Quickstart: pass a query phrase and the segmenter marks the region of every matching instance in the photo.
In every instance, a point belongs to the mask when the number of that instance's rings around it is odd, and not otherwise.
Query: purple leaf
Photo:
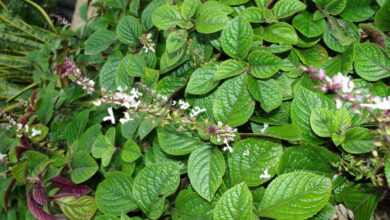
[[[60,188],[63,192],[68,193],[74,193],[81,194],[81,195],[90,193],[91,191],[90,187],[89,187],[86,185],[78,185],[72,182],[71,179],[61,176],[55,176],[51,181],[53,185]]]
[[[29,209],[33,216],[39,220],[56,220],[56,217],[55,217],[44,211],[42,207],[33,199],[32,190],[28,190],[30,191],[27,194],[27,204]]]
[[[39,185],[36,185],[32,190],[32,194],[34,201],[41,205],[45,205],[46,204],[48,199],[47,197],[47,193],[45,188]]]

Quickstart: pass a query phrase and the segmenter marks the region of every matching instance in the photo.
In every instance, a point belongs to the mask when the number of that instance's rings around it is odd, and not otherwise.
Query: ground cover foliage
[[[30,25],[19,18],[2,2],[0,33],[1,40],[0,69],[1,124],[0,137],[0,219],[93,219],[100,220],[123,219],[295,219],[330,219],[341,214],[352,219],[367,220],[387,212],[389,207],[390,153],[390,93],[389,89],[390,65],[389,41],[390,25],[390,1],[382,0],[233,0],[211,1],[187,0],[181,1],[99,0],[94,3],[98,14],[88,18],[88,4],[81,6],[80,15],[87,25],[76,32],[71,31],[63,20],[53,23],[39,5],[34,6],[48,22],[47,30]]]

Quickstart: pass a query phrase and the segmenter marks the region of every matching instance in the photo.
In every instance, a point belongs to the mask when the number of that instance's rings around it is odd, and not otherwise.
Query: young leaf
[[[318,20],[314,20],[312,15],[310,13],[306,12],[302,12],[293,18],[292,23],[295,29],[299,31],[301,33],[306,37],[310,38],[319,36],[319,35],[323,34],[327,27],[326,21],[322,18]]]
[[[238,75],[245,71],[245,70],[248,66],[248,63],[241,61],[232,59],[228,59],[228,60],[223,61],[218,67],[216,72],[213,78],[215,80],[220,80],[234,76]]]
[[[248,77],[248,88],[252,96],[258,101],[259,101],[262,108],[265,112],[269,112],[279,107],[282,103],[282,97],[281,88],[277,82],[277,81],[273,79],[261,80],[256,80],[256,79],[252,77]]]
[[[77,151],[77,153],[75,153],[74,157],[71,163],[72,170],[71,171],[71,178],[74,183],[78,184],[83,182],[91,178],[97,171],[99,167],[95,160],[91,157],[89,153],[84,151]]]
[[[116,150],[115,143],[115,128],[113,127],[107,131],[105,135],[102,135],[98,136],[92,147],[92,153],[93,157],[97,158],[101,158],[101,162],[102,166],[107,167],[110,162],[112,157]]]
[[[315,134],[316,134],[321,137],[331,137],[332,131],[332,123],[333,117],[332,119],[333,114],[330,110],[323,108],[316,108],[311,111],[310,119],[310,123],[311,127]]]
[[[278,57],[269,52],[263,51],[255,51],[251,53],[250,53],[248,57],[248,61],[250,66],[250,72],[254,77],[263,79],[264,78],[268,78],[274,75],[280,68],[282,64],[282,60]]]
[[[296,13],[306,9],[306,5],[300,1],[298,0],[280,0],[276,2],[272,9],[272,11],[276,17],[280,19],[283,18],[289,17],[295,14]]]
[[[133,184],[131,180],[131,176],[122,172],[111,172],[98,186],[96,192],[96,202],[99,210],[106,214],[109,214],[117,216],[121,215],[121,213],[125,213],[136,209],[137,205],[133,196]]]
[[[200,4],[199,0],[184,0],[182,5],[181,8],[181,13],[184,19],[189,20],[195,13]]]
[[[329,0],[325,7],[325,10],[331,14],[333,15],[337,15],[344,11],[345,8],[347,4],[347,0],[331,0],[330,2]]]
[[[139,147],[136,142],[135,142],[132,140],[127,140],[123,146],[123,148],[121,152],[121,156],[122,160],[128,163],[134,162],[136,160],[142,155]]]
[[[349,153],[356,154],[360,154],[367,153],[371,151],[376,147],[373,143],[375,135],[375,134],[368,129],[366,128],[359,127],[355,127],[355,128],[350,129],[346,134],[344,142],[342,144],[342,148]]]
[[[158,28],[162,30],[166,30],[177,25],[185,23],[184,22],[184,20],[181,15],[180,11],[178,7],[173,5],[165,5],[158,7],[152,14],[151,18],[154,25]]]
[[[390,76],[390,59],[382,49],[378,45],[371,43],[364,43],[356,46],[356,52],[354,65],[357,74],[364,79],[370,81],[376,81]]]
[[[264,139],[249,138],[240,141],[236,144],[234,144],[234,150],[229,156],[228,160],[229,172],[232,184],[237,184],[241,182],[245,182],[249,186],[257,186],[269,180],[272,176],[276,174],[276,168],[283,151],[282,146],[279,142],[272,141]],[[263,176],[265,172],[270,176]]]
[[[144,168],[139,172],[134,181],[133,194],[136,201],[140,209],[150,218],[154,219],[158,219],[162,215],[167,202],[165,199],[168,196],[174,193],[179,185],[180,181],[180,168],[178,164],[170,162],[163,163],[159,163],[153,164]]]
[[[92,219],[97,209],[97,206],[93,197],[84,195],[79,198],[76,198],[72,196],[67,197],[59,198],[55,200],[59,205],[64,214],[70,219],[75,220],[87,220]]]
[[[238,76],[227,80],[218,88],[213,105],[213,111],[215,119],[224,123],[226,123],[233,127],[241,125],[247,122],[253,113],[255,105],[255,101],[251,98],[246,86],[247,76],[243,74]]]
[[[230,219],[234,220],[247,219],[251,219],[252,215],[252,195],[245,183],[241,183],[233,187],[224,193],[218,201],[215,207],[214,212],[214,220],[223,220]]]
[[[205,199],[210,202],[213,198],[215,193],[219,187],[222,182],[222,178],[225,172],[225,162],[224,158],[222,154],[218,148],[207,147],[203,147],[197,149],[192,152],[189,158],[188,163],[188,174],[191,184],[199,195]]]
[[[116,41],[116,37],[115,34],[110,31],[106,29],[100,29],[89,36],[89,37],[85,42],[85,54],[88,55],[93,55],[104,51],[109,48],[110,45]]]
[[[270,25],[265,28],[263,37],[265,41],[275,43],[285,43],[294,45],[298,43],[298,37],[294,29],[290,24],[283,22],[279,22]]]
[[[143,27],[139,21],[138,20],[138,19],[132,16],[125,16],[120,19],[120,20],[117,26],[116,31],[117,36],[120,41],[128,45],[133,48],[137,46],[139,43],[139,38],[144,31]]]
[[[186,93],[199,95],[208,93],[218,85],[219,81],[213,79],[215,73],[216,73],[218,66],[217,64],[212,64],[210,65],[204,66],[197,69],[193,72],[189,81],[186,88]]]
[[[228,55],[233,58],[239,58],[244,59],[247,55],[252,45],[253,35],[253,31],[251,25],[241,17],[236,17],[227,23],[222,32],[221,39],[221,44],[224,51]]]
[[[308,172],[298,171],[278,176],[275,180],[274,179],[267,188],[257,212],[259,216],[278,219],[306,219],[314,215],[321,210],[321,208],[325,206],[329,199],[332,188],[331,179]]]

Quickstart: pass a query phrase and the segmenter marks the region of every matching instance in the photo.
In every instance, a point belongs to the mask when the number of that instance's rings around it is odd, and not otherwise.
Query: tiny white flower
[[[223,151],[229,151],[231,154],[233,152],[233,148],[229,145],[229,143],[227,139],[224,139],[224,143],[227,145],[223,148]]]
[[[43,131],[33,128],[32,127],[32,132],[31,137],[34,137],[41,134],[42,132]]]
[[[103,120],[103,121],[107,121],[111,120],[111,123],[114,124],[115,124],[115,118],[113,112],[112,107],[109,107],[108,110],[109,116],[104,117]]]
[[[132,88],[131,92],[130,92],[132,96],[134,96],[136,98],[140,98],[143,94],[138,91],[138,89]]]
[[[200,114],[206,111],[206,109],[204,108],[202,109],[197,106],[196,106],[191,110],[190,117],[190,118],[194,118],[198,116]]]
[[[243,152],[243,156],[249,156],[250,154],[250,153],[249,149],[247,149]]]
[[[4,154],[0,153],[0,161],[1,161],[7,157],[7,154]]]
[[[374,103],[372,104],[367,104],[365,103],[359,105],[366,108],[375,109],[386,110],[390,110],[390,96],[386,98],[375,97],[374,99]]]
[[[264,173],[260,175],[261,180],[262,179],[266,179],[271,177],[271,176],[268,171],[268,168],[267,168],[262,172]]]
[[[180,109],[183,110],[185,110],[189,108],[190,107],[189,103],[186,102],[182,100],[179,100]]]
[[[133,118],[130,118],[130,116],[128,112],[125,112],[124,115],[126,117],[119,119],[121,120],[119,120],[121,124],[123,124],[127,122],[127,121],[134,120]]]
[[[17,126],[17,131],[20,131],[23,127],[24,126],[20,123],[18,123]]]
[[[335,100],[336,108],[339,109],[341,108],[343,103],[342,103],[341,99],[337,98]]]
[[[25,132],[28,133],[29,129],[29,126],[26,124],[24,127]]]
[[[269,125],[268,123],[264,123],[263,128],[259,131],[262,133],[263,133],[268,129]]]
[[[100,106],[102,103],[102,101],[98,99],[98,100],[93,101],[92,104],[96,106]]]

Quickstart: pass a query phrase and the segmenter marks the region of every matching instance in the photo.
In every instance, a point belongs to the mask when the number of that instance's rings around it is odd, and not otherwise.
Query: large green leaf
[[[107,91],[115,91],[117,87],[116,82],[116,73],[121,61],[121,59],[117,58],[112,58],[114,59],[109,59],[103,66],[100,71],[99,76],[99,82],[101,87]]]
[[[311,111],[310,119],[310,123],[311,127],[315,134],[316,134],[321,137],[330,137],[332,133],[332,117],[333,113],[329,110],[324,108],[316,108]]]
[[[257,78],[268,78],[272,76],[280,69],[282,64],[282,60],[278,57],[269,52],[263,51],[255,51],[251,53],[250,53],[248,57],[248,61],[250,66],[250,73]]]
[[[64,134],[69,143],[73,143],[74,141],[78,139],[84,130],[88,121],[89,116],[89,112],[90,111],[86,110],[76,114],[72,120],[68,123],[64,131]]]
[[[163,213],[167,204],[166,197],[174,193],[179,185],[180,181],[180,168],[178,164],[179,163],[166,162],[162,163],[158,163],[148,166],[141,170],[135,178],[134,183],[133,190],[133,194],[136,201],[141,210],[151,219],[158,219]]]
[[[344,11],[345,8],[347,4],[347,0],[330,0],[332,1],[327,1],[325,8],[326,11],[333,15],[337,15]]]
[[[96,202],[100,211],[104,213],[118,216],[122,213],[126,213],[130,211],[135,210],[137,206],[136,202],[133,196],[133,185],[131,180],[131,176],[125,173],[121,172],[113,172],[108,175],[98,186],[96,192]]]
[[[85,195],[84,195],[79,198],[78,198],[71,196],[56,199],[55,201],[58,203],[62,211],[69,219],[74,220],[87,220],[92,219],[97,209],[97,206],[93,197]]]
[[[173,127],[171,128],[161,128],[157,129],[157,131],[159,143],[163,151],[169,154],[174,155],[183,155],[187,154],[191,152],[197,148],[210,146],[208,144],[200,140],[195,138],[190,132],[186,132],[178,131],[174,128]]]
[[[227,78],[238,75],[243,72],[244,72],[247,67],[248,67],[248,63],[242,61],[230,59],[226,60],[219,65],[215,74],[213,78],[215,80],[219,80]]]
[[[347,0],[347,3],[345,9],[340,15],[344,20],[352,22],[359,22],[364,21],[370,18],[375,12],[373,8],[371,6],[371,0]]]
[[[181,13],[183,17],[187,20],[191,18],[195,13],[197,9],[200,5],[200,1],[198,0],[184,0],[182,5],[181,8]]]
[[[234,58],[242,58],[242,59],[246,57],[252,45],[253,35],[253,31],[251,25],[247,21],[240,17],[236,17],[227,23],[222,32],[221,39],[221,44],[223,49],[225,53]]]
[[[200,11],[195,23],[195,27],[198,32],[207,34],[216,32],[222,30],[227,22],[229,22],[229,19],[227,15],[223,10],[213,7],[203,7],[201,11]]]
[[[116,150],[115,141],[115,128],[113,127],[107,131],[105,135],[99,135],[95,141],[92,147],[92,153],[93,157],[97,158],[101,158],[101,163],[104,167],[108,166],[112,158],[112,157]]]
[[[331,177],[335,174],[336,170],[331,164],[338,161],[338,157],[334,154],[325,148],[321,147],[307,146],[299,146],[297,147],[290,147],[284,151],[279,163],[278,170],[278,175],[288,173],[301,170],[304,171],[311,171],[319,174],[324,175]]]
[[[153,12],[151,18],[154,25],[158,28],[162,30],[166,30],[177,25],[185,23],[184,22],[184,20],[181,15],[180,10],[177,6],[167,4],[159,7]]]
[[[385,78],[390,77],[390,59],[382,49],[378,45],[371,43],[364,43],[356,46],[356,52],[354,65],[357,74],[364,79],[370,81],[376,81]]]
[[[342,144],[342,148],[346,151],[353,154],[358,154],[367,153],[371,151],[375,148],[374,141],[375,134],[368,129],[360,127],[356,127],[351,129],[346,133],[344,142]]]
[[[388,1],[386,1],[386,2],[377,12],[375,16],[375,25],[380,29],[383,31],[390,31],[390,20],[389,16],[390,12],[390,2]]]
[[[139,38],[144,31],[143,27],[137,18],[136,18],[132,16],[125,16],[120,19],[120,20],[117,26],[116,31],[117,36],[120,41],[124,43],[129,45],[131,47],[136,47],[139,43]]]
[[[247,219],[251,219],[252,215],[252,195],[245,183],[241,183],[233,187],[224,193],[218,201],[215,207],[214,212],[214,220],[224,220],[228,219],[235,220]]]
[[[243,124],[247,122],[253,113],[255,105],[254,101],[251,97],[247,89],[246,82],[248,77],[244,74],[235,77],[227,80],[218,88],[213,105],[213,111],[215,119],[217,120],[235,127]]]
[[[113,43],[117,40],[115,34],[110,31],[106,29],[100,29],[89,36],[89,37],[85,42],[85,54],[89,55],[93,55],[104,51]]]
[[[175,201],[175,208],[172,214],[172,218],[175,220],[213,220],[213,205],[205,200],[201,197],[195,192],[189,189],[181,190]]]
[[[136,160],[142,155],[141,152],[140,148],[137,144],[137,143],[130,139],[131,140],[127,140],[124,144],[121,152],[121,156],[122,160],[128,163],[134,162]]]
[[[300,1],[298,0],[280,0],[276,2],[272,9],[272,11],[276,17],[280,19],[283,18],[289,17],[295,14],[296,13],[306,9],[306,5]]]
[[[282,146],[279,142],[264,139],[249,138],[240,141],[234,145],[234,151],[230,154],[228,160],[230,178],[233,185],[241,182],[245,182],[249,186],[257,186],[269,180],[272,176],[276,174],[276,168],[283,151]]]
[[[298,43],[298,37],[294,29],[290,24],[283,22],[279,22],[270,25],[265,28],[263,37],[265,41],[275,43],[283,43],[292,44],[294,45]]]
[[[222,182],[222,178],[225,172],[225,162],[224,158],[222,154],[218,148],[207,147],[203,147],[197,149],[192,152],[189,158],[188,163],[188,174],[191,184],[198,194],[208,201],[210,202],[213,198],[215,193],[219,187]]]
[[[97,171],[99,167],[95,160],[91,157],[89,153],[84,151],[78,151],[74,156],[74,157],[71,163],[72,170],[71,171],[71,178],[74,183],[78,184],[83,182],[91,178]]]
[[[310,38],[319,36],[319,35],[323,34],[327,27],[326,21],[322,18],[318,20],[314,20],[312,15],[310,13],[306,12],[302,12],[293,18],[292,23],[295,28],[306,37]]]
[[[260,102],[261,107],[264,111],[269,112],[279,107],[282,103],[282,91],[281,93],[282,88],[279,85],[276,80],[272,79],[262,80],[256,80],[256,79],[252,77],[248,77],[248,88],[253,98]]]
[[[332,59],[327,60],[323,65],[323,67],[327,75],[331,76],[340,72],[344,74],[347,74],[351,70],[355,55],[355,48],[353,44],[352,45],[345,49],[343,53],[331,58]]]
[[[256,214],[260,216],[278,219],[289,219],[293,220],[302,219],[306,219],[314,215],[318,212],[325,206],[329,199],[332,188],[331,180],[328,178],[308,172],[298,171],[278,176],[267,188]]]
[[[197,69],[193,72],[189,81],[186,88],[186,93],[199,95],[207,93],[213,89],[218,85],[219,81],[213,79],[215,73],[216,73],[218,66],[217,64],[212,64],[210,65],[201,67]]]
[[[302,136],[303,140],[309,143],[318,143],[322,141],[312,132],[310,124],[310,116],[313,109],[318,108],[333,108],[334,104],[326,97],[324,96],[309,90],[303,87],[297,88],[297,90],[291,106],[291,116],[292,122],[300,128],[302,132]]]

